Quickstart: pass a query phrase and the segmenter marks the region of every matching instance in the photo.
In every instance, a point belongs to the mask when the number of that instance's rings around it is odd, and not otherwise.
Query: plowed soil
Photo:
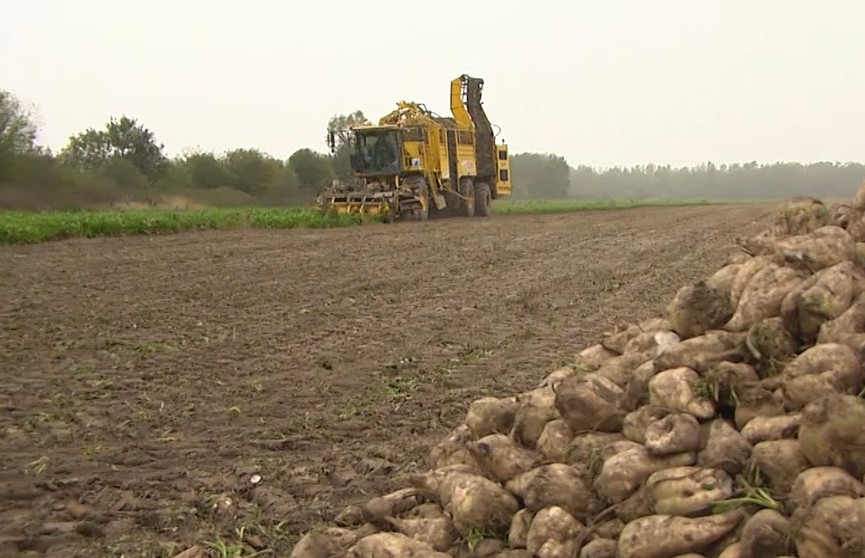
[[[703,206],[434,221],[333,230],[202,232],[169,236],[76,240],[0,249],[0,556],[170,556],[196,543],[216,555],[234,556],[230,545],[241,543],[285,557],[301,533],[333,518],[347,505],[403,485],[405,474],[425,467],[429,449],[461,421],[470,401],[484,395],[510,395],[530,388],[619,321],[634,321],[659,314],[678,288],[715,270],[734,246],[734,239],[765,229],[772,206]]]

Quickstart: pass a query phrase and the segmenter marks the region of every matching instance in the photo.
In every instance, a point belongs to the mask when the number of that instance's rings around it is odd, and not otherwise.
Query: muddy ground
[[[76,240],[0,249],[0,556],[170,556],[197,542],[219,557],[260,549],[285,557],[302,532],[332,520],[344,506],[403,485],[405,474],[425,466],[429,448],[460,422],[470,401],[482,395],[509,395],[528,389],[619,320],[636,321],[659,313],[678,287],[718,268],[736,238],[765,229],[772,206],[708,206],[436,221],[335,230],[204,232],[169,236]]]

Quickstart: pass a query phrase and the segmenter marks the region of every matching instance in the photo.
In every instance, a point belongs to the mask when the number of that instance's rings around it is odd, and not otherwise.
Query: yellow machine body
[[[346,183],[336,183],[320,194],[319,203],[322,208],[340,213],[359,213],[384,216],[393,219],[410,215],[421,220],[427,219],[432,205],[439,213],[457,212],[467,216],[489,216],[491,200],[511,194],[509,155],[507,145],[503,142],[496,145],[492,127],[480,103],[483,80],[464,75],[451,81],[450,94],[451,117],[438,116],[419,103],[400,101],[392,112],[382,117],[376,125],[358,126],[351,129],[351,157],[352,179]],[[328,138],[332,149],[336,148],[332,132]]]

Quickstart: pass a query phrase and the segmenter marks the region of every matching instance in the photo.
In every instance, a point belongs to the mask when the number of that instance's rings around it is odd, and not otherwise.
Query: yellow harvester
[[[497,144],[492,126],[481,104],[483,80],[463,75],[451,81],[450,98],[451,117],[438,116],[419,103],[399,101],[395,110],[380,119],[378,125],[353,126],[350,138],[352,179],[347,182],[336,182],[319,196],[319,204],[323,209],[343,213],[359,213],[384,216],[389,221],[408,216],[418,220],[427,220],[432,204],[437,212],[458,213],[467,216],[490,216],[492,199],[511,194],[508,148],[504,142]],[[330,131],[327,139],[332,151],[336,149],[335,132]]]

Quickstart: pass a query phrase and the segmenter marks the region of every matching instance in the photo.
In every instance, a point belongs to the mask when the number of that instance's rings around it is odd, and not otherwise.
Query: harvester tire
[[[484,182],[475,183],[474,202],[474,216],[489,217],[491,214],[491,191],[489,185]]]
[[[421,200],[422,207],[413,211],[414,218],[419,221],[427,221],[429,216],[430,208],[430,197],[429,188],[426,179],[420,176],[416,176],[409,179],[412,188],[417,188],[418,194]]]
[[[459,194],[465,198],[459,198],[459,204],[462,214],[467,217],[473,217],[475,214],[475,186],[471,178],[466,177],[461,179],[459,185]]]

